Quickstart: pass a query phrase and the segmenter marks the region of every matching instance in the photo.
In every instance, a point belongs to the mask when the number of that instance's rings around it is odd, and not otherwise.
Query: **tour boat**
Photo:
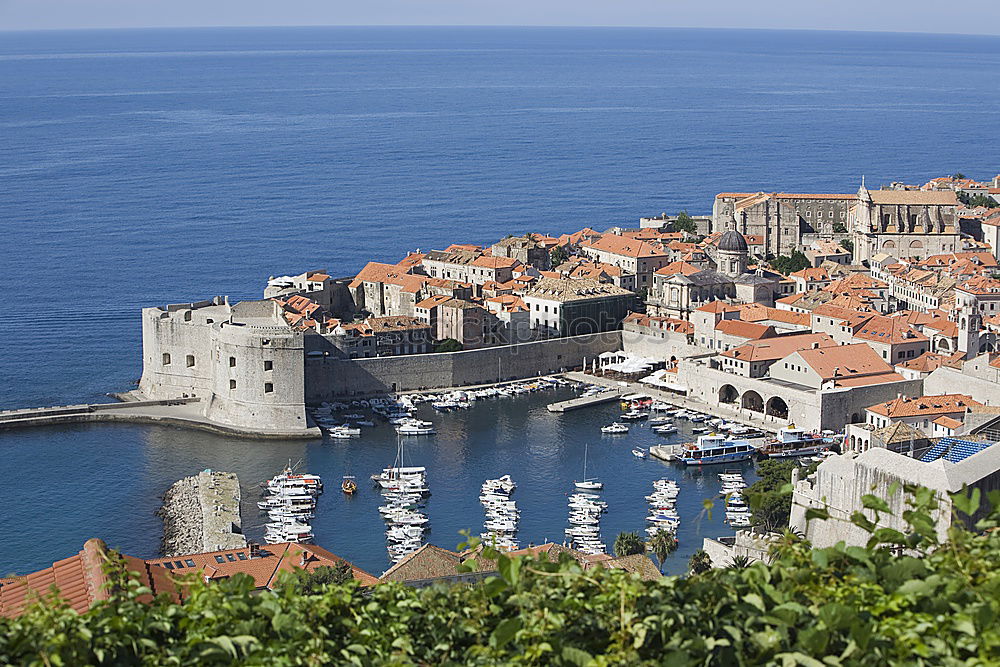
[[[678,460],[688,466],[727,463],[748,460],[758,451],[746,440],[730,439],[723,435],[717,434],[700,435],[696,442],[685,444]]]
[[[344,476],[342,483],[342,491],[347,494],[354,494],[357,489],[357,485],[354,476]]]
[[[821,434],[807,433],[804,429],[796,428],[793,423],[779,431],[776,437],[767,441],[760,451],[764,455],[770,458],[790,458],[802,456],[812,456],[830,447],[830,443]]]
[[[647,455],[645,451],[639,448],[631,449],[631,452],[636,458],[645,459]]]
[[[621,434],[628,433],[629,429],[627,425],[617,422],[616,422],[609,425],[601,427],[601,432],[605,434]]]
[[[583,464],[583,477],[582,481],[575,481],[574,486],[579,489],[592,490],[599,490],[603,488],[603,483],[592,479],[588,479],[586,475],[587,461],[589,448],[589,444],[585,444],[585,452]]]

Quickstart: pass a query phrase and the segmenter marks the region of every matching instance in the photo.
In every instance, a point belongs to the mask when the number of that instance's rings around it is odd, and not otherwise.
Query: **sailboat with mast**
[[[589,443],[585,443],[585,452],[583,466],[583,477],[581,481],[574,481],[574,486],[579,489],[592,490],[599,490],[603,488],[603,483],[594,479],[587,479],[587,463],[589,448]]]

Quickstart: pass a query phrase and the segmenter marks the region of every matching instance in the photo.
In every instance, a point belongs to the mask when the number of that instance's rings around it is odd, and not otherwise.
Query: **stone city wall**
[[[349,360],[327,358],[307,357],[305,363],[306,403],[315,403],[340,397],[425,389],[457,387],[493,383],[503,380],[534,377],[580,366],[584,359],[590,360],[604,352],[621,349],[621,331],[610,332],[450,353],[424,354]]]

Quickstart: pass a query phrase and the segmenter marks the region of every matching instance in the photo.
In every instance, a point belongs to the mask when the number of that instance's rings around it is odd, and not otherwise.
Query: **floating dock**
[[[577,409],[610,402],[620,400],[624,392],[619,389],[613,389],[590,396],[585,396],[554,403],[547,405],[547,409],[551,412],[558,413],[562,413]]]

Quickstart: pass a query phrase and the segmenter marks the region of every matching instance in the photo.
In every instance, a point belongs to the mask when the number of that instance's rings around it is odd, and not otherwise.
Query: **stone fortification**
[[[603,333],[551,339],[543,341],[457,352],[344,360],[329,358],[307,358],[305,373],[307,402],[313,403],[340,397],[487,384],[508,380],[534,377],[579,367],[585,359],[591,361],[601,353],[621,349],[621,331]]]
[[[158,512],[164,523],[164,533],[161,550],[163,556],[177,556],[200,552],[242,548],[246,546],[246,540],[241,531],[240,504],[241,495],[238,477],[234,473],[203,471],[197,475],[184,478],[173,484],[164,495],[164,504]]]

